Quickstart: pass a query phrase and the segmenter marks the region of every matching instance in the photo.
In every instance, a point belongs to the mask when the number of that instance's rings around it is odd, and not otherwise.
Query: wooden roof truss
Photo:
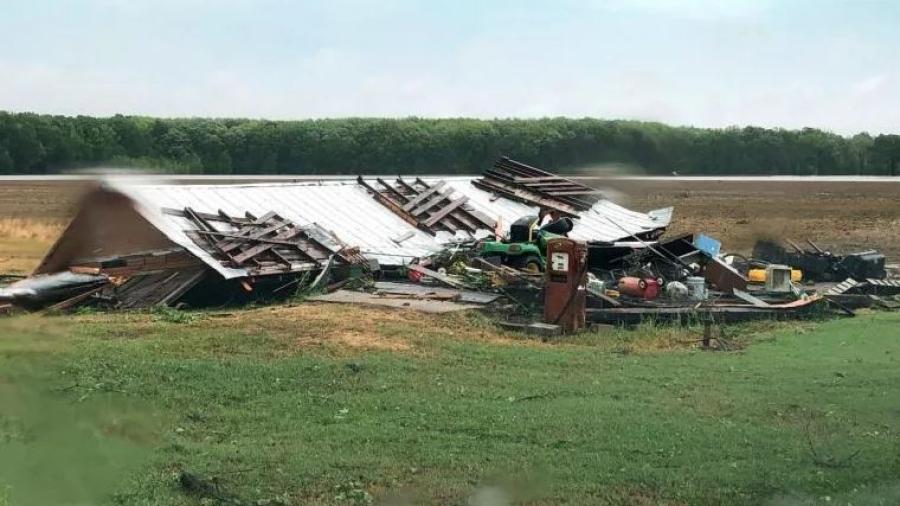
[[[412,225],[432,235],[440,231],[446,231],[454,234],[459,231],[474,233],[480,229],[494,230],[497,221],[467,204],[468,196],[452,197],[453,191],[444,180],[430,184],[418,178],[411,182],[398,177],[392,185],[381,178],[375,178],[375,184],[371,184],[359,176],[357,181],[369,191],[375,199]]]
[[[558,211],[566,215],[577,216],[579,211],[586,211],[601,198],[602,192],[561,176],[503,157],[495,163],[494,167],[484,172],[483,177],[472,182],[476,187],[513,200]]]
[[[348,247],[330,232],[315,223],[302,226],[298,225],[274,212],[268,212],[258,218],[249,212],[243,217],[232,217],[220,210],[217,214],[198,212],[188,206],[182,210],[167,209],[165,212],[186,218],[194,227],[186,232],[189,237],[224,266],[245,269],[252,275],[279,274],[324,269],[333,258],[344,263],[361,263],[365,261],[358,249]]]

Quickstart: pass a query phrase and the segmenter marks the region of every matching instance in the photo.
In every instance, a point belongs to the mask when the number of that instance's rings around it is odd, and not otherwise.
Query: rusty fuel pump
[[[544,322],[560,325],[563,331],[567,333],[576,331],[585,327],[585,313],[587,266],[587,244],[566,238],[553,238],[548,241],[546,253],[547,265],[544,298]]]

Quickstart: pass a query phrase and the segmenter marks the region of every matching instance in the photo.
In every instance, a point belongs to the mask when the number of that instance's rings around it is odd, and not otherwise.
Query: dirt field
[[[0,274],[24,274],[34,268],[74,213],[81,196],[88,186],[81,183],[5,183],[0,183]]]
[[[798,242],[808,238],[827,248],[846,252],[864,249],[879,249],[893,262],[900,261],[900,183],[771,182],[765,181],[744,182],[712,181],[617,181],[600,185],[614,190],[622,196],[621,203],[636,210],[646,210],[671,205],[676,209],[670,232],[702,232],[720,239],[726,251],[748,252],[758,238],[791,238]]]
[[[808,238],[835,250],[881,249],[894,262],[900,261],[900,183],[847,182],[817,182],[616,180],[596,183],[609,191],[614,200],[637,210],[647,210],[670,205],[675,206],[675,217],[670,231],[674,233],[691,231],[706,233],[722,240],[726,251],[748,252],[757,239],[763,237],[788,237],[799,241]],[[23,273],[33,268],[76,208],[78,200],[87,187],[86,183],[60,182],[5,182],[0,185],[0,273]]]

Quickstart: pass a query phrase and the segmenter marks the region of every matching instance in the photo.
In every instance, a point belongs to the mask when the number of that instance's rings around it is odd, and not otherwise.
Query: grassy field
[[[742,351],[714,352],[696,350],[697,329],[657,328],[583,335],[564,343],[539,343],[499,333],[478,316],[425,316],[409,312],[304,304],[224,313],[144,313],[12,318],[0,321],[0,480],[0,504],[73,504],[188,505],[200,500],[179,490],[176,477],[184,470],[217,480],[219,493],[245,502],[205,500],[205,504],[624,504],[633,505],[798,504],[887,505],[900,503],[900,341],[897,332],[900,314],[885,314],[799,326],[764,324],[728,329]]]

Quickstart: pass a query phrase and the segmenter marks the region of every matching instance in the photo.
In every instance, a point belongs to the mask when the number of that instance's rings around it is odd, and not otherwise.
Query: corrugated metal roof
[[[187,219],[162,212],[164,208],[179,209],[190,207],[196,211],[214,213],[221,210],[233,216],[243,216],[246,211],[259,216],[271,210],[300,225],[315,223],[331,231],[347,244],[359,247],[367,256],[375,258],[383,265],[399,265],[436,252],[456,240],[470,239],[469,234],[459,233],[455,237],[445,231],[432,236],[414,227],[377,202],[357,182],[339,181],[229,185],[124,184],[110,181],[108,187],[125,195],[135,201],[138,212],[176,244],[183,246],[227,278],[247,276],[245,270],[223,267],[184,233],[194,227]],[[613,241],[667,226],[672,217],[672,207],[645,214],[628,210],[609,201],[601,200],[578,219],[570,237],[587,241]],[[471,206],[501,221],[506,227],[523,215],[538,213],[535,208],[503,198],[492,200],[492,195],[476,188],[471,183],[472,177],[454,177],[438,179],[423,179],[431,184],[444,179],[456,194],[468,196]],[[391,240],[410,233],[411,237],[398,244]],[[478,238],[489,235],[493,231],[484,230],[477,233]]]

